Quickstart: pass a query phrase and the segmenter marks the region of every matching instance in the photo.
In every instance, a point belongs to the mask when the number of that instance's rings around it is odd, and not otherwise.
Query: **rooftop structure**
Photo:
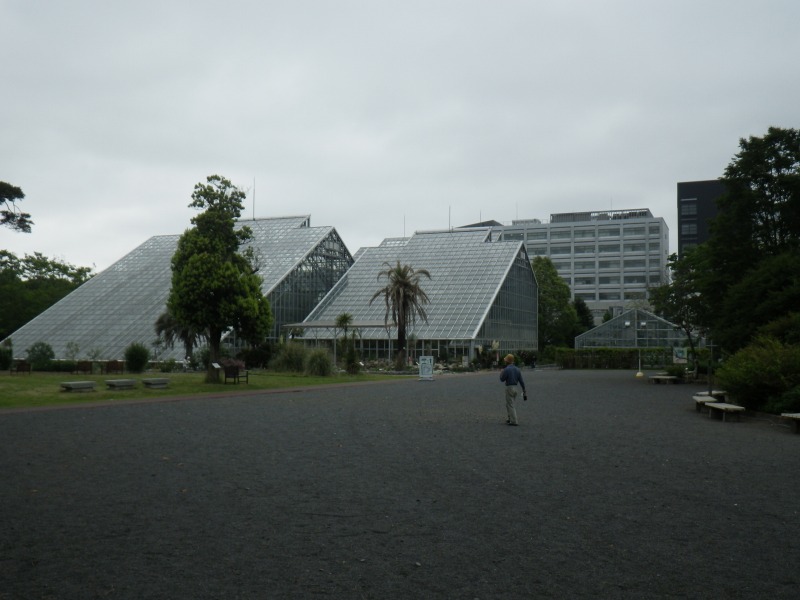
[[[359,346],[364,358],[392,356],[392,345],[396,339],[396,329],[384,327],[386,307],[381,297],[369,302],[375,293],[387,280],[378,278],[379,273],[398,262],[429,271],[432,279],[422,278],[419,282],[431,301],[426,307],[428,323],[419,319],[409,327],[409,357],[426,351],[437,357],[474,357],[476,350],[495,348],[500,355],[522,349],[535,349],[537,345],[537,284],[523,243],[498,241],[489,227],[452,232],[418,232],[409,238],[386,239],[377,247],[360,249],[354,264],[299,327],[305,328],[303,337],[309,344],[332,339],[343,332],[334,329],[336,318],[345,312],[353,316],[352,328],[358,330]]]
[[[704,181],[682,182],[677,183],[678,245],[678,253],[680,257],[688,250],[707,241],[710,236],[710,222],[718,214],[717,199],[726,193],[725,184],[719,180],[702,180]]]
[[[156,336],[153,324],[164,311],[171,286],[171,260],[177,246],[180,235],[154,236],[74,291],[11,335],[15,356],[22,358],[27,348],[40,341],[48,343],[60,360],[72,354],[71,347],[78,346],[77,358],[94,357],[102,360],[123,358],[125,348],[136,341],[152,349]],[[237,227],[247,225],[254,236],[248,245],[254,247],[259,274],[263,278],[262,291],[269,299],[275,321],[272,337],[277,338],[284,323],[302,320],[352,264],[353,259],[333,227],[310,227],[310,216],[300,216],[238,221]],[[184,349],[177,343],[173,349],[162,349],[159,358],[183,359]]]

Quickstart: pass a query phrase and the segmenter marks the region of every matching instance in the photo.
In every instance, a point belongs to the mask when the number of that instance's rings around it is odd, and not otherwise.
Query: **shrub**
[[[49,370],[52,361],[55,357],[55,353],[50,345],[41,341],[35,343],[26,351],[27,361],[30,363],[33,370],[42,371]]]
[[[135,373],[140,373],[144,371],[149,361],[150,356],[150,352],[148,348],[142,344],[138,343],[133,343],[127,347],[124,353],[126,363],[129,371]]]
[[[324,349],[314,349],[309,353],[305,369],[306,374],[316,376],[330,376],[333,371],[333,363],[330,354]]]
[[[272,364],[272,368],[277,371],[292,372],[302,373],[304,370],[305,361],[307,353],[305,347],[300,344],[293,343],[289,343],[282,346],[279,351]]]
[[[354,332],[352,338],[348,340],[345,355],[345,368],[348,374],[355,375],[360,372],[361,367],[358,354],[355,347],[355,334]]]
[[[177,362],[174,358],[170,358],[160,364],[160,371],[163,373],[169,373],[177,371]]]
[[[9,346],[0,346],[0,370],[5,370],[10,369],[12,364],[13,358],[13,349]]]
[[[729,358],[717,371],[718,383],[742,405],[751,410],[778,412],[788,411],[797,400],[796,388],[800,387],[800,345],[786,345],[774,338],[762,336]]]

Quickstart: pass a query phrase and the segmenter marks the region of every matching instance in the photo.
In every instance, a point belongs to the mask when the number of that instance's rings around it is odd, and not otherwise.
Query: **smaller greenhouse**
[[[627,349],[664,348],[679,348],[684,346],[686,342],[686,335],[678,326],[642,309],[637,308],[629,310],[614,318],[580,335],[575,338],[575,348],[623,348]]]

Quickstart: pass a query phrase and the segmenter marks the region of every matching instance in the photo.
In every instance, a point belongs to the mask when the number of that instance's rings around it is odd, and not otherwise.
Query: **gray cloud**
[[[796,127],[800,82],[798,70],[800,6],[791,1],[743,2],[455,2],[246,2],[35,3],[13,0],[0,5],[0,44],[6,87],[1,115],[0,178],[24,188],[24,207],[36,220],[32,235],[0,231],[1,246],[19,254],[40,251],[76,264],[104,268],[152,235],[183,232],[194,212],[187,207],[194,184],[216,172],[251,190],[246,217],[311,213],[313,223],[336,226],[350,250],[405,233],[492,218],[502,221],[580,210],[648,207],[669,223],[675,250],[675,182],[718,177],[738,150],[738,138],[765,133],[768,126]]]

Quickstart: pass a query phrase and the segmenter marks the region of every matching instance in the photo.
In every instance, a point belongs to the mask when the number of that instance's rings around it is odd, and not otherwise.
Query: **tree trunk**
[[[209,356],[209,361],[205,381],[208,383],[219,383],[220,381],[219,370],[212,365],[219,362],[222,332],[219,328],[211,328],[209,332],[209,347],[210,351]]]

